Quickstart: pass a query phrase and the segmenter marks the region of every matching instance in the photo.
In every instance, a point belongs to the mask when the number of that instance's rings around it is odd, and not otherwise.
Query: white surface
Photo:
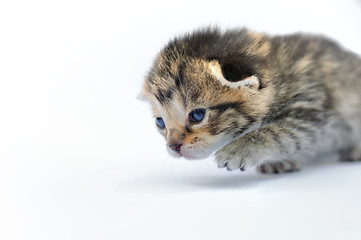
[[[299,31],[321,32],[334,38],[353,51],[361,53],[361,3],[352,0],[332,1],[213,1],[134,1],[130,2],[112,1],[1,1],[0,7],[0,239],[47,239],[183,239],[361,239],[361,163],[340,163],[336,161],[305,168],[301,172],[279,176],[260,176],[253,170],[246,172],[229,172],[218,169],[211,159],[194,162],[168,157],[161,136],[156,132],[149,108],[145,103],[135,100],[143,78],[158,50],[174,35],[210,23],[224,27],[243,26],[271,33],[285,33]]]

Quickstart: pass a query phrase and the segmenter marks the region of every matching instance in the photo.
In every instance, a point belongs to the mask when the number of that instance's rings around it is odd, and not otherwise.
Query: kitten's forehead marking
[[[258,80],[257,76],[251,76],[247,78],[243,79],[239,79],[241,80],[237,82],[231,82],[225,79],[222,73],[221,67],[220,66],[218,62],[211,62],[209,65],[209,67],[211,71],[219,82],[223,85],[226,86],[233,88],[237,88],[243,86],[250,86],[256,84],[258,84],[259,80]]]
[[[174,94],[173,99],[165,104],[163,104],[156,99],[156,100],[154,100],[156,107],[164,121],[165,121],[167,127],[170,128],[175,126],[176,125],[181,125],[184,127],[186,123],[187,116],[185,106],[184,106],[181,98],[178,94]]]

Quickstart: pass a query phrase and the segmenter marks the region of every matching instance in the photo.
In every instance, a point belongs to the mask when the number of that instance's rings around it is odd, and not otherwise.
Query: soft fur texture
[[[361,155],[361,61],[358,56],[342,48],[334,42],[322,36],[299,34],[280,36],[271,36],[255,33],[245,29],[228,30],[223,32],[214,28],[207,28],[174,39],[160,52],[144,83],[142,96],[152,104],[155,118],[163,118],[166,127],[158,130],[166,137],[168,146],[178,146],[176,151],[168,149],[172,155],[189,159],[201,159],[214,154],[219,167],[225,167],[230,170],[239,169],[243,170],[253,166],[258,166],[260,171],[277,173],[297,170],[301,161],[326,152],[340,152],[344,159],[359,160]],[[201,122],[190,122],[190,113],[196,109],[206,109],[205,115]]]

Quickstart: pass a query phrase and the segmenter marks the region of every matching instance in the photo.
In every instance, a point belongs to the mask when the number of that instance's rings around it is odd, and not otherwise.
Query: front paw
[[[219,168],[227,168],[227,170],[234,170],[239,169],[243,171],[249,168],[258,164],[259,164],[259,162],[255,153],[245,149],[240,151],[230,150],[225,147],[226,148],[220,150],[215,154],[215,158]]]

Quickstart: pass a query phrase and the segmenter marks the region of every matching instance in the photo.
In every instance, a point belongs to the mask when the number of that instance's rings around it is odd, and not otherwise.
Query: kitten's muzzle
[[[180,153],[180,149],[182,145],[183,144],[169,144],[169,148],[175,152],[179,154]]]

